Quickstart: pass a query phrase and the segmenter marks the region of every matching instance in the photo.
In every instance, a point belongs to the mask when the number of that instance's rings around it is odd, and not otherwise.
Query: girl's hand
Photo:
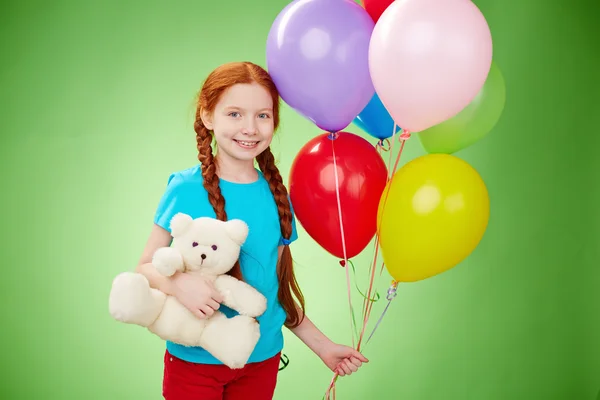
[[[368,359],[362,355],[362,354],[351,347],[333,343],[331,343],[322,351],[321,358],[326,365],[334,372],[341,376],[349,375],[358,370],[362,364],[368,362]]]
[[[186,273],[182,273],[178,272],[170,278],[172,285],[172,295],[183,305],[199,318],[202,319],[212,316],[219,307],[223,299],[221,295],[215,288],[211,282],[204,278]]]

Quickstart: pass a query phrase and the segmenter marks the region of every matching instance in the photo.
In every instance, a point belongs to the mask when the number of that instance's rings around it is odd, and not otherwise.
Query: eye
[[[211,246],[212,250],[216,251],[217,250],[217,246],[215,245],[213,245]]]
[[[259,115],[259,118],[263,119],[267,119],[270,118],[270,115],[265,113],[263,113]]]
[[[198,243],[197,242],[193,242],[192,245],[193,247],[197,247],[198,245]]]
[[[230,112],[228,115],[232,117],[236,118],[241,115],[240,114],[239,112]]]

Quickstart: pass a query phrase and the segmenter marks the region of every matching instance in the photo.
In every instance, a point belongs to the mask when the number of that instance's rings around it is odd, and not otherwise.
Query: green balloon
[[[437,125],[418,133],[419,138],[425,150],[429,153],[442,153],[451,154],[469,146],[480,140],[490,132],[499,120],[504,107],[506,94],[504,78],[496,64],[492,62],[488,76],[484,85],[474,100],[457,115]]]

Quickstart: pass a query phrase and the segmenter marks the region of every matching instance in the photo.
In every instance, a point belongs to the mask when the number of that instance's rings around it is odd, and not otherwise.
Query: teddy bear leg
[[[165,302],[166,296],[164,293],[150,287],[148,280],[142,274],[131,272],[125,272],[118,275],[113,281],[109,299],[109,312],[113,318],[123,323],[134,324],[147,327],[154,322],[159,315]]]
[[[230,368],[235,369],[242,368],[247,362],[250,356],[253,351],[260,336],[260,329],[258,323],[253,318],[240,315],[228,319],[225,315],[219,313],[207,320],[207,324],[201,337],[200,344],[202,347]]]
[[[204,331],[207,319],[200,319],[179,302],[174,296],[167,296],[166,300],[158,318],[148,327],[149,330],[163,339],[185,346],[199,346],[201,337]],[[212,318],[216,318],[220,312],[216,311]]]

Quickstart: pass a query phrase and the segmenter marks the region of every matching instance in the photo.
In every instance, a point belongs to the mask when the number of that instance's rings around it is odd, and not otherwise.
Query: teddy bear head
[[[239,257],[241,247],[247,238],[249,231],[247,224],[241,220],[235,219],[224,221],[208,217],[193,218],[186,214],[178,213],[170,221],[171,234],[173,238],[173,245],[182,255],[186,270],[193,271],[204,271],[211,274],[218,275],[225,274],[232,268]]]

